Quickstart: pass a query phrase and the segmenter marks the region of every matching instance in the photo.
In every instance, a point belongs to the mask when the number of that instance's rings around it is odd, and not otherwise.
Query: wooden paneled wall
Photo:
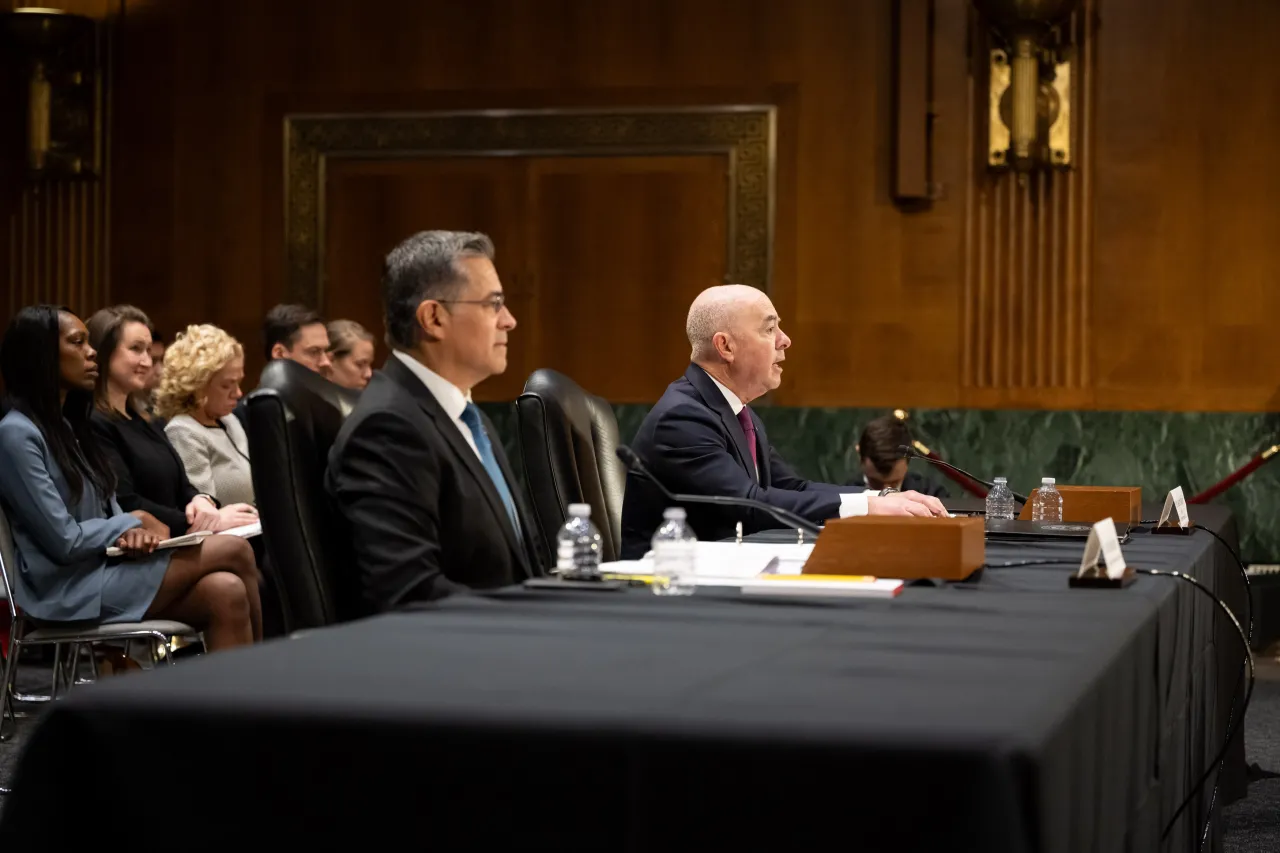
[[[1080,169],[1067,175],[1018,182],[986,175],[974,127],[987,99],[974,75],[974,20],[964,0],[937,0],[934,13],[932,174],[941,194],[922,211],[892,204],[892,0],[479,0],[451,2],[318,0],[224,0],[218,3],[125,0],[114,168],[112,282],[115,297],[144,305],[166,327],[200,319],[218,322],[255,347],[258,319],[285,292],[281,128],[288,113],[770,103],[778,107],[773,292],[794,344],[777,402],[786,405],[949,406],[1260,410],[1280,402],[1280,362],[1269,349],[1280,296],[1280,168],[1272,141],[1280,131],[1280,59],[1270,43],[1280,28],[1280,4],[1250,0],[1087,0],[1074,26],[1085,47],[1076,115]],[[679,277],[682,258],[672,256],[664,268]]]
[[[28,181],[25,174],[26,120],[23,95],[24,69],[15,51],[9,51],[0,66],[0,280],[3,284],[3,296],[0,300],[0,329],[21,306],[37,303],[62,304],[87,315],[110,300],[110,202],[111,194],[109,98],[104,100],[104,126],[108,128],[103,155],[104,171],[101,179]],[[54,7],[96,19],[111,27],[119,6],[107,0],[73,0]],[[0,0],[0,11],[33,4]]]
[[[1039,407],[1051,398],[1061,408],[1091,408],[1093,355],[1090,345],[1092,226],[1094,87],[1096,80],[1096,0],[1083,0],[1069,26],[1077,51],[1071,70],[1074,89],[1072,101],[1074,169],[1019,175],[987,171],[981,164],[985,135],[977,106],[983,100],[981,65],[987,46],[975,16],[970,15],[975,44],[969,117],[970,172],[967,176],[963,285],[961,398],[965,405],[978,407],[1020,405]]]
[[[4,309],[8,318],[23,306],[38,303],[65,305],[87,316],[110,299],[108,259],[109,233],[108,201],[110,179],[101,181],[58,181],[24,188],[8,221],[6,279],[9,299]]]

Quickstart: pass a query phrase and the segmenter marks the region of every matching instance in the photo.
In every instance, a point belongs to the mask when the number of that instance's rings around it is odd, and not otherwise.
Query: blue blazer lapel
[[[750,461],[750,454],[745,434],[742,427],[725,397],[708,374],[696,364],[690,364],[684,376],[694,387],[706,405],[718,414],[736,452],[738,463],[752,479],[756,479],[756,473]],[[757,427],[757,453],[761,451],[759,421],[753,417],[753,422]],[[764,483],[762,465],[760,483]]]

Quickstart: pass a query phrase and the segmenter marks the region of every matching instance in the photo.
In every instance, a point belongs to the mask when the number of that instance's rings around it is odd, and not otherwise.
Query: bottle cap
[[[687,516],[685,508],[679,507],[669,507],[664,510],[663,517],[666,520],[685,520]]]
[[[999,476],[994,478],[993,482],[998,483],[1007,483],[1007,477]]]
[[[1042,480],[1042,485],[1055,485],[1055,478],[1051,477],[1043,477]]]
[[[579,518],[589,518],[591,514],[591,505],[583,503],[573,503],[568,506],[568,513],[570,517]]]

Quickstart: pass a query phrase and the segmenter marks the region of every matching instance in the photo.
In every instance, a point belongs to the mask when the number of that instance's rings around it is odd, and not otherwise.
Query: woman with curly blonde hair
[[[189,325],[165,352],[163,377],[156,393],[156,413],[167,420],[164,432],[181,458],[191,483],[202,492],[211,495],[222,505],[224,514],[233,506],[237,524],[250,524],[257,520],[252,506],[254,495],[247,439],[241,423],[232,413],[242,395],[240,384],[244,376],[244,350],[234,338],[217,326],[207,325]]]

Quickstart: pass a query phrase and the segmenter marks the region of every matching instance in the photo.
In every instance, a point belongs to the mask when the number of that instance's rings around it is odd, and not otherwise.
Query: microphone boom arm
[[[692,495],[675,493],[670,496],[677,503],[696,503],[753,508],[767,513],[790,528],[800,529],[816,537],[821,532],[822,527],[786,510],[772,506],[764,502],[725,496]]]
[[[753,509],[766,513],[787,527],[801,530],[815,536],[820,534],[822,527],[789,511],[758,500],[718,495],[700,495],[674,494],[668,490],[662,482],[649,471],[637,454],[625,445],[619,445],[616,450],[616,454],[626,467],[653,483],[669,501],[675,504],[693,503],[726,506],[734,506]]]
[[[969,472],[943,460],[922,454],[914,448],[906,445],[899,445],[898,449],[906,459],[917,458],[935,465],[949,469],[962,475],[989,488],[994,488],[994,483],[977,477]],[[1025,504],[1029,501],[1028,497],[1010,489],[1012,495],[1016,501]]]

